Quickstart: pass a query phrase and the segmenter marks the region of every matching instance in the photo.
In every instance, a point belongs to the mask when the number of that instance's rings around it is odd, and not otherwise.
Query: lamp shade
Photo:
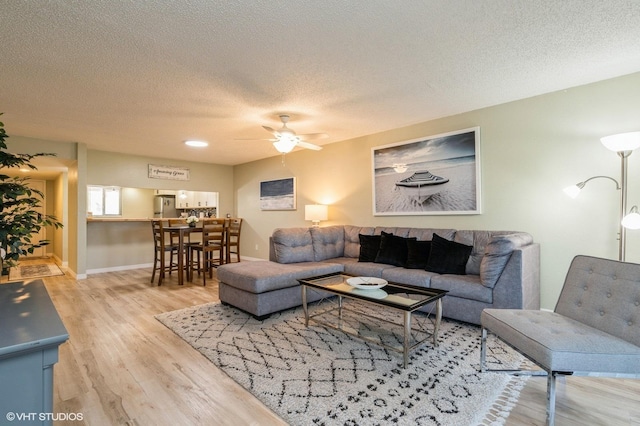
[[[581,188],[577,185],[573,185],[565,188],[564,189],[565,194],[572,198],[576,198],[579,194],[581,190]]]
[[[616,152],[627,151],[631,151],[636,149],[640,147],[640,130],[635,132],[631,132],[612,135],[601,138],[601,141],[604,146],[609,149]]]
[[[626,228],[631,229],[640,229],[640,215],[638,212],[638,206],[633,206],[629,214],[623,217],[621,224]]]
[[[328,205],[323,205],[316,204],[312,205],[305,205],[305,220],[316,222],[323,221],[328,219]]]

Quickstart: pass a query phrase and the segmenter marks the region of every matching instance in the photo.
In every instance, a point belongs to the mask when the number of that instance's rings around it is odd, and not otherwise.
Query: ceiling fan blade
[[[265,130],[277,137],[278,135],[279,137],[279,132],[268,126],[262,126]]]
[[[309,140],[313,140],[324,139],[328,137],[328,134],[324,133],[313,133],[309,134],[305,134],[297,135],[302,139]]]
[[[317,145],[312,144],[307,142],[302,141],[298,141],[297,146],[308,149],[315,150],[317,151],[322,149],[322,147]]]
[[[265,138],[236,138],[233,140],[240,141],[275,141],[278,139],[272,139],[274,138],[269,139]]]

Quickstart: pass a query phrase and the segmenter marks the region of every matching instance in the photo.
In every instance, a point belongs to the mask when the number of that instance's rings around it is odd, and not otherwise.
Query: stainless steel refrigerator
[[[154,198],[154,218],[175,218],[179,217],[176,207],[176,203],[175,196],[171,195],[155,195]]]

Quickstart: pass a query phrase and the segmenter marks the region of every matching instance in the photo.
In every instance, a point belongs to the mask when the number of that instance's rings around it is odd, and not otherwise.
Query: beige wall
[[[88,184],[101,185],[111,185],[135,188],[140,188],[202,191],[219,193],[219,215],[234,214],[233,208],[234,203],[233,167],[229,166],[173,160],[149,157],[128,155],[101,151],[88,151]],[[148,164],[150,164],[189,168],[190,172],[190,181],[185,181],[148,178]]]
[[[571,200],[562,193],[562,188],[596,175],[607,175],[619,179],[620,163],[616,154],[606,150],[598,141],[601,136],[640,129],[640,73],[415,125],[329,145],[319,152],[305,150],[288,154],[284,168],[279,156],[234,167],[141,157],[87,150],[84,144],[54,142],[13,136],[7,141],[11,152],[56,152],[59,159],[70,159],[67,178],[68,198],[63,204],[68,243],[69,268],[83,276],[87,265],[86,187],[88,183],[129,187],[213,191],[220,192],[220,216],[229,213],[243,218],[242,255],[266,258],[268,237],[276,227],[309,226],[304,220],[304,204],[317,202],[330,204],[330,224],[450,227],[462,229],[504,229],[528,231],[542,245],[542,307],[553,308],[570,261],[577,253],[617,258],[618,194],[608,180],[591,181],[577,200]],[[372,216],[371,147],[467,128],[480,126],[483,211],[482,215],[440,216]],[[258,197],[260,181],[292,176],[297,178],[297,211],[260,211]],[[184,182],[148,179],[147,172],[148,163],[191,168],[191,180],[187,188]],[[640,151],[629,157],[629,207],[640,202]],[[640,231],[628,231],[627,261],[640,262]]]
[[[88,160],[87,184],[104,185],[114,185],[128,188],[122,196],[132,202],[136,198],[135,191],[139,191],[139,200],[146,199],[146,205],[128,202],[123,207],[123,214],[128,217],[153,217],[152,189],[207,191],[219,193],[218,215],[234,214],[233,206],[235,201],[233,179],[233,167],[229,166],[172,160],[99,151],[88,151]],[[134,267],[153,263],[153,245],[149,222],[117,223],[92,223],[88,224],[88,233],[86,249],[87,255],[87,271],[92,272],[106,271],[110,269]],[[190,172],[190,181],[154,179],[148,177],[148,164],[188,168]]]
[[[573,200],[564,195],[563,188],[595,175],[608,175],[620,180],[620,161],[616,154],[605,149],[598,140],[601,136],[640,129],[640,73],[410,126],[329,145],[319,152],[304,150],[286,155],[284,168],[279,156],[238,166],[234,169],[238,216],[247,219],[243,226],[242,253],[247,256],[264,258],[268,256],[268,237],[276,227],[309,226],[304,220],[304,205],[317,202],[330,204],[328,221],[322,225],[341,224],[429,227],[452,227],[460,229],[518,230],[530,232],[541,245],[542,305],[553,309],[571,259],[578,254],[617,258],[617,235],[619,212],[619,193],[611,182],[603,179],[590,182],[578,199]],[[480,125],[483,213],[479,215],[435,216],[372,216],[372,199],[371,147],[467,128]],[[259,182],[284,177],[297,177],[297,211],[259,211]],[[640,202],[640,151],[629,157],[629,207]],[[640,262],[640,231],[628,231],[627,261]]]

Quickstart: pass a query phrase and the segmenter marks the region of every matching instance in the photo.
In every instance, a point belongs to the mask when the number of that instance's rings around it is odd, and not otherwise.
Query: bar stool
[[[153,284],[157,270],[159,273],[158,286],[160,286],[165,276],[166,272],[170,273],[178,270],[177,263],[173,259],[174,255],[178,256],[178,248],[177,244],[167,243],[165,240],[165,234],[163,222],[162,220],[153,220],[151,221],[154,243],[154,261],[151,282]],[[165,256],[168,251],[170,253],[169,262],[167,265]]]
[[[184,241],[184,251],[183,255],[185,260],[184,265],[185,270],[188,274],[191,270],[191,264],[192,260],[190,246],[199,244],[199,242],[191,242],[191,233],[188,236],[188,241]],[[172,219],[168,219],[168,226],[187,225],[186,218],[174,218]],[[170,232],[171,239],[171,243],[178,246],[178,241],[179,235],[175,232]]]
[[[243,219],[241,218],[235,218],[233,219],[229,219],[227,234],[226,249],[226,263],[231,263],[231,254],[235,254],[237,257],[237,262],[241,262],[240,255],[240,236]]]
[[[203,280],[203,285],[206,286],[206,275],[209,274],[209,278],[213,278],[213,268],[223,264],[224,260],[226,234],[225,219],[204,219],[202,225],[202,243],[190,245],[190,249],[192,253],[191,257],[194,259],[191,263],[191,274],[192,276],[195,264],[199,276],[202,272]],[[212,254],[217,251],[218,254],[217,260]],[[202,263],[200,254],[202,252]]]

